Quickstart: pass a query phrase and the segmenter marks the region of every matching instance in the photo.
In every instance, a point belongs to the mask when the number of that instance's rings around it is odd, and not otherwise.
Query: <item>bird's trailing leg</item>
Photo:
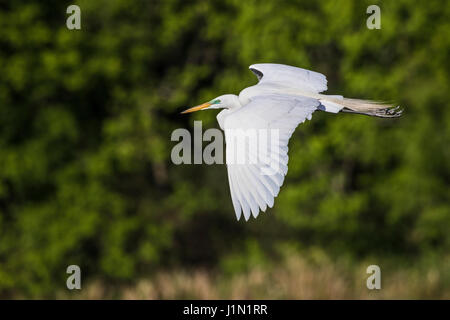
[[[342,112],[360,114],[377,117],[386,118],[394,118],[399,117],[402,115],[403,109],[401,109],[399,105],[395,107],[390,107],[381,109],[377,109],[368,111],[356,111],[345,107],[340,111]]]

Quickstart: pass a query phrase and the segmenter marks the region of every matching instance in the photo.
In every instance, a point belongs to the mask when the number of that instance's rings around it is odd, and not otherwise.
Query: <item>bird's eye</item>
[[[214,100],[213,99],[212,104],[219,104],[221,101],[218,99]]]

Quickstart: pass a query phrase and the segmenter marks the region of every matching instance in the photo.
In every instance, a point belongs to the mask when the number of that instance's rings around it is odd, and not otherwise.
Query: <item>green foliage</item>
[[[409,259],[449,251],[450,111],[449,101],[450,3],[438,1],[374,1],[381,7],[381,30],[366,29],[366,9],[373,1],[219,1],[114,1],[80,1],[82,30],[69,31],[65,25],[67,3],[16,1],[0,5],[0,226],[0,296],[50,297],[65,287],[66,266],[77,263],[83,269],[83,279],[103,278],[110,283],[129,281],[172,266],[214,266],[229,272],[278,257],[282,246],[320,247],[336,256],[367,257],[376,255],[405,257]],[[290,143],[289,173],[273,209],[248,223],[235,221],[224,166],[189,165],[175,166],[170,160],[172,130],[179,127],[192,128],[194,119],[203,120],[203,127],[217,127],[213,110],[188,117],[177,115],[180,110],[226,93],[236,93],[257,81],[246,67],[257,62],[283,63],[308,68],[328,75],[330,93],[361,98],[396,101],[407,109],[401,119],[387,120],[344,114],[334,115],[317,112],[312,120],[298,128]]]

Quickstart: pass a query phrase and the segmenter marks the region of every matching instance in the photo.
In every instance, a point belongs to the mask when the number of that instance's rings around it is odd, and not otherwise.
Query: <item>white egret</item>
[[[304,69],[280,64],[255,64],[248,67],[259,79],[258,84],[244,89],[239,95],[225,94],[203,104],[186,110],[181,113],[188,113],[201,110],[214,109],[224,109],[216,116],[221,129],[225,131],[228,177],[231,196],[237,219],[239,220],[242,212],[246,221],[253,215],[256,219],[260,210],[265,211],[268,207],[272,207],[282,185],[287,172],[288,152],[288,141],[297,126],[306,120],[310,120],[313,112],[319,110],[333,113],[348,112],[380,117],[390,118],[400,116],[402,112],[398,107],[373,101],[346,98],[338,95],[325,95],[319,93],[327,90],[327,78],[322,74]],[[245,153],[246,160],[251,153],[251,146],[231,150],[229,132],[236,129],[248,130],[250,129],[277,130],[278,140],[274,147],[258,150],[258,156],[271,160],[276,159],[277,163],[276,170],[269,174],[264,172],[263,167],[267,166],[267,162],[247,162],[237,164],[229,160],[229,152]]]

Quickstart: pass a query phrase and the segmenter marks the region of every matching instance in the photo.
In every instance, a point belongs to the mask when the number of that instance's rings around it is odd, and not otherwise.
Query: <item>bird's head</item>
[[[213,109],[232,108],[238,104],[239,104],[239,101],[237,96],[232,94],[226,94],[218,97],[210,101],[194,107],[188,109],[180,113],[183,113],[181,114],[189,113],[202,110]]]

